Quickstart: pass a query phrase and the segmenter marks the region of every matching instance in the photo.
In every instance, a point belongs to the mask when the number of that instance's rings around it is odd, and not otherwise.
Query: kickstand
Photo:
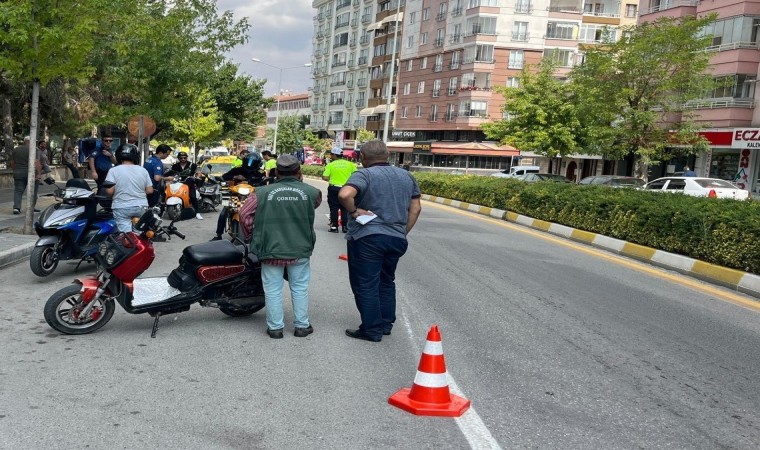
[[[74,270],[74,272],[77,272],[80,266],[85,260],[83,257],[76,266]]]
[[[155,338],[159,327],[159,319],[161,315],[161,311],[155,314],[154,322],[151,334],[151,338]]]

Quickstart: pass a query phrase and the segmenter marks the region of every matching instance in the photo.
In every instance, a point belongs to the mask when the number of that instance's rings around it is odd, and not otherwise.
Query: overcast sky
[[[313,21],[314,11],[311,6],[311,0],[217,0],[218,11],[232,10],[237,20],[246,16],[251,25],[248,44],[236,47],[228,56],[239,65],[239,71],[257,78],[266,78],[265,94],[269,96],[276,94],[279,70],[250,60],[255,57],[266,63],[282,68],[282,78],[281,89],[297,93],[305,93],[312,86],[311,69],[302,65],[311,62],[312,48]]]

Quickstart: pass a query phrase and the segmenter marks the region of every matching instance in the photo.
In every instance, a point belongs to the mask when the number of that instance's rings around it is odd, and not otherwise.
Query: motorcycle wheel
[[[178,220],[181,214],[181,206],[179,205],[174,205],[172,206],[167,206],[167,210],[168,216],[170,220]]]
[[[232,317],[244,317],[249,316],[263,309],[265,305],[255,305],[245,308],[220,307],[220,311],[225,314]]]
[[[213,207],[212,204],[204,201],[199,204],[199,212],[204,213],[212,212],[211,211]]]
[[[34,274],[40,277],[45,277],[53,273],[57,267],[59,261],[59,257],[53,245],[48,245],[46,246],[35,247],[32,252],[30,258],[30,268]]]
[[[85,307],[81,302],[80,285],[70,285],[56,292],[47,301],[44,308],[44,316],[47,323],[54,329],[64,334],[77,335],[90,333],[99,329],[110,321],[115,311],[115,305],[113,299],[104,300],[96,299],[91,300],[100,303],[91,310],[89,317],[82,319],[74,316]]]

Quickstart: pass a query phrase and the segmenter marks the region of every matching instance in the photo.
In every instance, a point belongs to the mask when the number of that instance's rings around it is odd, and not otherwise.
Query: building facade
[[[726,82],[702,99],[686,106],[693,109],[697,122],[706,128],[702,133],[711,145],[709,150],[697,156],[694,165],[698,175],[733,180],[741,187],[749,190],[755,195],[760,194],[760,159],[757,154],[760,147],[760,112],[757,107],[756,88],[760,66],[760,50],[758,46],[758,35],[760,24],[760,0],[641,0],[640,21],[653,21],[662,16],[672,17],[701,16],[713,13],[717,14],[717,21],[704,32],[712,36],[712,44],[704,50],[711,53],[711,72],[717,78]],[[684,160],[675,160],[667,164],[664,173],[681,170]]]

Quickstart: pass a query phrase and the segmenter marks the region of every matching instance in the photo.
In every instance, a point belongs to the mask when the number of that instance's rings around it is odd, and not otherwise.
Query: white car
[[[745,200],[750,198],[750,192],[740,188],[728,181],[719,179],[698,177],[671,176],[657,179],[646,184],[642,189],[681,193],[692,196],[716,198],[728,198],[738,200]]]

